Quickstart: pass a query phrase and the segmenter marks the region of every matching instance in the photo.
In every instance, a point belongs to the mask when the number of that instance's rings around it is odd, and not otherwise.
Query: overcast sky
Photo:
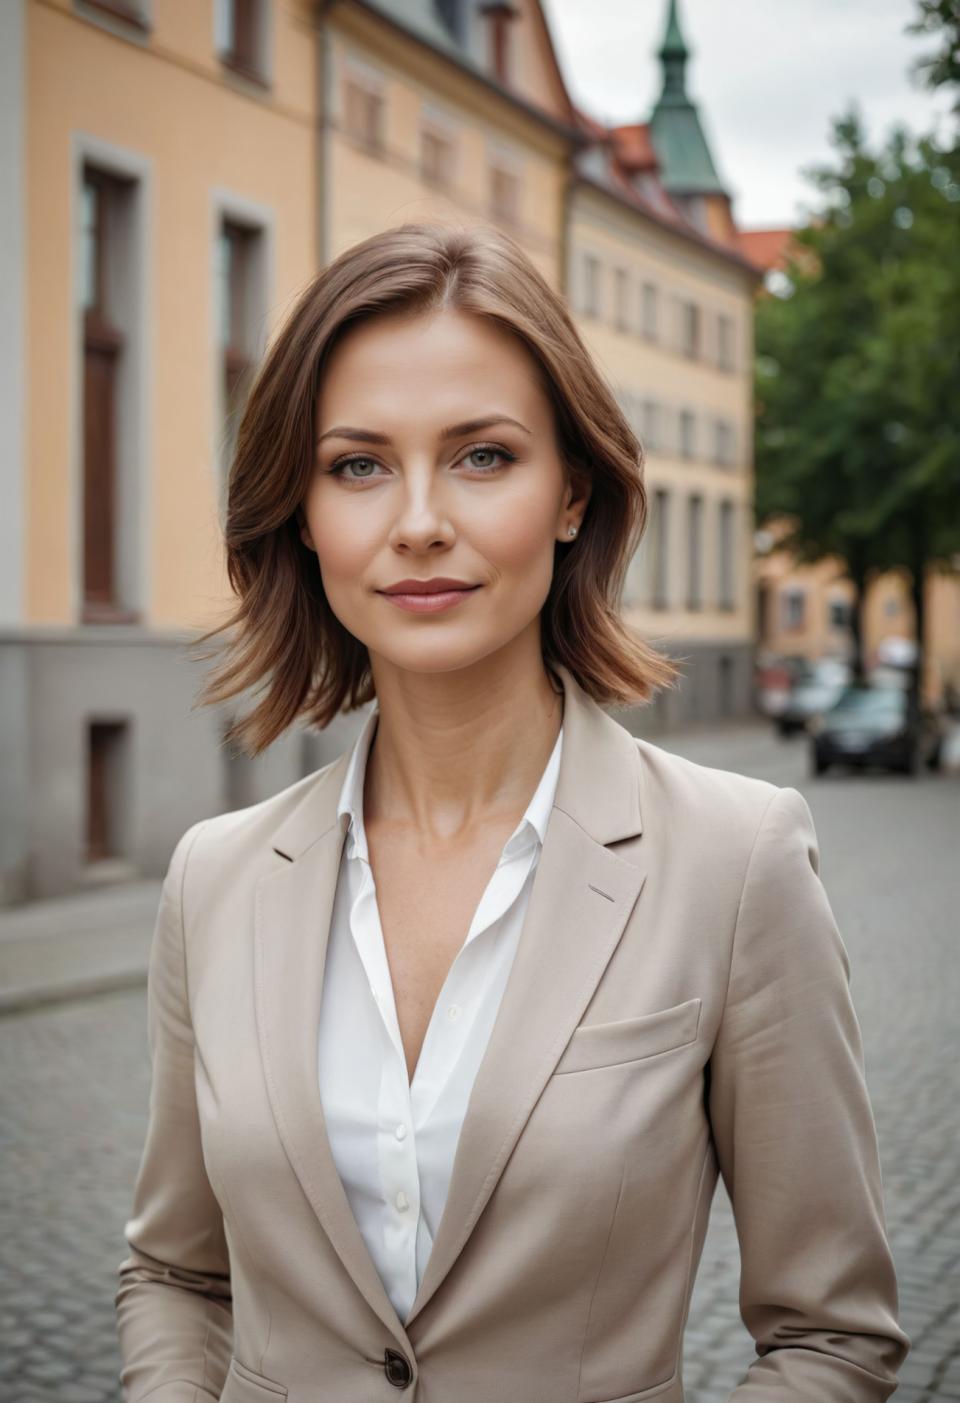
[[[915,132],[948,128],[949,97],[919,88],[908,74],[913,57],[930,50],[932,41],[903,33],[915,12],[914,0],[680,0],[680,18],[691,54],[687,90],[699,106],[701,118],[720,175],[734,199],[734,215],[743,228],[797,223],[817,193],[799,172],[830,157],[830,122],[855,98],[872,139],[880,139],[899,120]],[[572,100],[608,125],[646,120],[659,91],[659,66],[655,54],[664,32],[667,0],[542,0]]]

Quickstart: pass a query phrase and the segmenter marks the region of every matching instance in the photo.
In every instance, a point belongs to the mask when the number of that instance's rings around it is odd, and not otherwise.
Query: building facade
[[[687,54],[674,2],[667,7],[660,98],[647,124],[605,129],[570,101],[540,0],[24,0],[7,0],[0,10],[5,116],[0,155],[11,199],[0,212],[8,255],[0,271],[13,313],[3,323],[4,518],[0,570],[1,901],[12,902],[164,870],[174,840],[197,817],[250,803],[316,767],[350,741],[361,718],[343,717],[323,734],[295,731],[255,762],[230,752],[222,738],[229,714],[192,709],[202,676],[187,656],[190,640],[230,609],[220,538],[227,469],[247,386],[270,338],[306,281],[346,247],[390,224],[422,218],[496,222],[509,230],[571,306],[583,335],[645,445],[651,517],[622,602],[632,623],[684,662],[682,686],[629,719],[641,731],[748,707],[752,618],[751,313],[757,271],[740,253],[732,212],[686,88]]]
[[[8,231],[3,275],[19,293],[16,316],[3,324],[4,359],[21,381],[4,408],[4,519],[0,702],[3,753],[0,831],[0,895],[7,901],[71,890],[95,882],[163,871],[176,832],[243,792],[221,746],[222,717],[190,713],[198,678],[181,649],[186,636],[215,622],[227,593],[218,533],[231,428],[245,384],[285,306],[316,268],[315,38],[310,4],[254,5],[143,0],[7,0],[0,8],[0,54],[17,82],[5,86],[4,188],[17,194],[1,213]],[[299,773],[280,747],[270,763],[276,780]]]

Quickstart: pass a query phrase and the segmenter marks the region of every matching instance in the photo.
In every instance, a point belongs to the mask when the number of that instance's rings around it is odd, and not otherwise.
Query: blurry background
[[[801,787],[816,813],[825,882],[851,955],[908,1330],[915,1343],[898,1397],[960,1399],[960,1210],[956,1057],[960,636],[960,14],[955,0],[318,0],[1,0],[0,5],[0,289],[0,359],[0,1025],[4,1272],[0,1276],[0,1397],[90,1403],[117,1397],[112,1290],[147,1111],[144,975],[160,880],[176,840],[195,819],[255,802],[323,764],[351,742],[364,717],[342,717],[323,734],[296,729],[254,763],[224,744],[227,711],[190,712],[201,677],[182,645],[223,618],[229,605],[219,533],[236,422],[263,350],[306,282],[344,248],[389,224],[432,216],[501,223],[566,298],[581,332],[644,445],[651,516],[621,600],[628,621],[683,663],[680,687],[618,718],[632,730],[700,760]],[[724,1398],[749,1361],[752,1346],[737,1317],[737,1238],[721,1190],[686,1333],[688,1391],[695,1403]]]

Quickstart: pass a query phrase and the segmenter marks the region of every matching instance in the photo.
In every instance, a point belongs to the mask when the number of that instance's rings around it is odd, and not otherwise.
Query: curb
[[[108,974],[94,975],[36,985],[19,986],[0,990],[0,1017],[33,1011],[44,1007],[78,1000],[123,990],[145,987],[147,982],[147,969],[136,969]]]

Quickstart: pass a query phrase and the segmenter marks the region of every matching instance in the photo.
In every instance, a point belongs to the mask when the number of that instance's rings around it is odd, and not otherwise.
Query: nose
[[[420,472],[407,472],[404,476],[401,488],[396,498],[397,505],[396,516],[390,529],[390,544],[397,549],[423,550],[435,543],[448,543],[454,539],[455,530],[440,475],[428,467]]]

